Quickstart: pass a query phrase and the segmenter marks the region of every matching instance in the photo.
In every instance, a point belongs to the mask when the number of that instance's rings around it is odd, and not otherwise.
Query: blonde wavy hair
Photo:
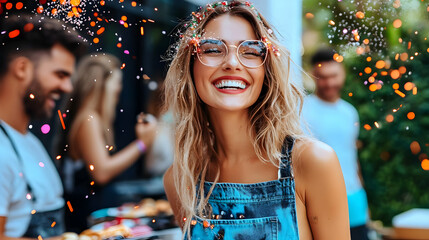
[[[115,71],[120,73],[120,60],[116,57],[110,54],[104,53],[99,53],[96,55],[88,55],[80,60],[75,73],[72,78],[74,89],[70,95],[64,99],[62,106],[63,110],[68,110],[67,117],[63,119],[67,127],[61,134],[57,148],[57,153],[63,153],[64,146],[68,144],[69,140],[73,138],[77,129],[76,124],[80,124],[81,117],[87,118],[87,115],[81,116],[90,112],[95,112],[99,114],[102,121],[102,129],[109,129],[109,132],[102,131],[107,145],[114,145],[114,135],[113,122],[115,118],[115,111],[116,103],[112,96],[107,91],[107,84],[111,81],[113,81],[113,77],[123,77],[114,75]]]
[[[292,82],[289,78],[291,64],[289,52],[283,47],[275,36],[269,23],[255,9],[245,5],[243,1],[231,1],[240,3],[228,8],[220,6],[211,11],[207,11],[207,7],[201,9],[199,13],[205,13],[205,18],[195,27],[190,27],[184,30],[183,36],[175,45],[176,52],[173,56],[165,81],[165,108],[173,112],[176,121],[175,130],[175,158],[172,168],[174,183],[181,204],[182,216],[189,220],[182,222],[185,233],[190,231],[190,223],[193,216],[202,217],[212,190],[205,197],[204,190],[204,181],[210,160],[216,159],[217,154],[215,147],[216,137],[210,127],[206,105],[199,97],[194,85],[192,75],[193,62],[198,60],[193,54],[193,46],[189,46],[189,40],[196,35],[202,34],[205,27],[210,21],[222,15],[227,14],[244,18],[250,23],[259,39],[265,37],[282,53],[278,57],[270,49],[265,66],[265,74],[264,85],[259,98],[255,104],[248,109],[251,125],[248,130],[253,140],[253,147],[260,160],[278,166],[281,155],[281,149],[285,139],[288,136],[298,139],[304,138],[299,117],[302,108],[303,94],[302,90]],[[213,187],[219,179],[219,168],[216,177]],[[188,26],[193,24],[187,22]]]

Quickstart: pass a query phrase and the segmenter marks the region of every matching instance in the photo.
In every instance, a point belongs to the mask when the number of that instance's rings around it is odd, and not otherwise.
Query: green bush
[[[332,1],[318,5],[318,1],[308,0],[304,2],[304,14],[308,12],[313,14],[315,18],[303,20],[307,31],[315,30],[320,32],[322,40],[337,50],[344,58],[344,63],[348,72],[343,98],[353,104],[359,112],[361,125],[359,156],[372,219],[381,221],[390,226],[392,217],[411,208],[429,208],[429,171],[423,170],[422,161],[428,159],[429,141],[429,42],[428,5],[416,0],[400,1],[401,6],[394,8],[394,1],[375,1],[370,4],[366,1],[343,2]],[[359,33],[360,41],[350,40],[353,36],[345,36],[339,30],[346,29],[350,32],[355,26]],[[400,69],[407,70],[396,79],[391,76],[392,71]],[[413,94],[413,90],[408,91],[404,89],[406,83],[417,88],[417,94]],[[386,67],[379,69],[374,66],[379,59],[386,63]],[[402,21],[401,28],[395,28],[392,23],[396,18]],[[365,13],[365,19],[358,19],[355,15],[358,10]],[[411,111],[416,116],[411,121],[407,116]],[[361,55],[355,51],[360,47],[366,51]],[[385,120],[388,115],[394,116],[392,123]],[[335,21],[337,28],[329,24],[329,20]],[[407,53],[409,57],[401,59],[402,53]],[[377,85],[370,87],[371,84],[378,84],[378,90],[372,91]],[[369,74],[364,71],[368,67],[372,70]],[[368,39],[370,44],[363,44],[364,39]],[[316,45],[306,53],[316,49]],[[304,57],[304,61],[309,58],[309,54]],[[319,14],[325,17],[320,20]],[[401,92],[406,96],[400,97]],[[411,148],[413,142],[413,153]],[[399,92],[395,92],[395,87]]]

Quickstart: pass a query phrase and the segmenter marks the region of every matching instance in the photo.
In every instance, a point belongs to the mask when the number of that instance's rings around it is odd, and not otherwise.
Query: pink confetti
[[[49,133],[50,131],[50,126],[48,124],[44,124],[41,128],[42,133],[45,134]]]
[[[127,50],[124,51],[125,54],[129,54],[129,51]]]

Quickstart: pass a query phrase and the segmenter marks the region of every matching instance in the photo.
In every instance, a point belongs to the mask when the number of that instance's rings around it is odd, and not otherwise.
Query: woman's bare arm
[[[300,178],[305,189],[305,205],[308,219],[314,240],[350,239],[350,234],[347,199],[346,190],[344,180],[338,158],[332,148],[325,144],[317,141],[310,141],[305,144],[300,145],[303,147],[299,151],[301,174]]]
[[[164,188],[169,202],[173,210],[175,218],[177,222],[180,227],[183,227],[183,220],[182,211],[180,211],[181,207],[177,193],[176,188],[174,184],[173,173],[172,167],[170,167],[166,172],[164,175]]]
[[[83,119],[77,130],[73,143],[77,145],[76,149],[80,156],[87,166],[93,165],[94,167],[90,173],[93,179],[99,184],[106,184],[113,178],[121,173],[133,164],[141,154],[136,142],[132,142],[126,147],[113,155],[110,156],[106,148],[106,144],[102,133],[102,129],[100,129],[101,121],[97,115],[93,115],[92,119]],[[154,128],[153,126],[149,126],[150,128]]]

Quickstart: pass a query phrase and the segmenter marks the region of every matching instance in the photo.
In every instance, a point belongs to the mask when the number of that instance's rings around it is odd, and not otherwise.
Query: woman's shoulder
[[[301,183],[310,184],[315,181],[319,181],[323,178],[328,175],[335,174],[342,174],[338,159],[336,154],[334,150],[328,145],[324,143],[314,139],[303,139],[296,142],[292,155],[292,159],[294,168],[295,175]]]
[[[298,157],[294,160],[301,162],[301,164],[309,165],[318,164],[329,164],[329,163],[337,160],[335,151],[328,145],[318,140],[311,138],[304,138],[306,139],[297,140],[292,153]]]
[[[94,126],[99,126],[101,122],[101,118],[99,114],[97,112],[93,111],[85,111],[80,113],[79,113],[75,118],[72,124],[72,131],[74,132],[78,132],[82,130],[86,131],[86,130],[94,128],[95,130]]]

